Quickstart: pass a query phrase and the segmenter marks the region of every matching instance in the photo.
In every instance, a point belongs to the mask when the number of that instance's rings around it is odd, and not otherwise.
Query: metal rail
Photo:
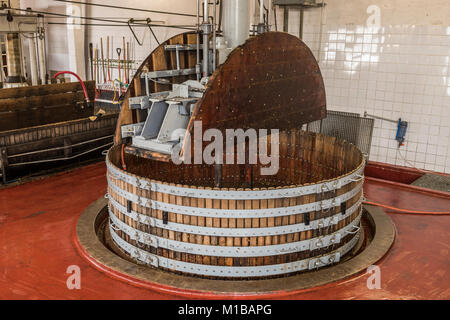
[[[52,151],[56,151],[60,150],[67,149],[78,146],[97,141],[102,140],[109,138],[113,138],[115,136],[113,135],[109,135],[102,137],[98,138],[89,140],[74,144],[66,146],[39,150],[25,153],[17,154],[9,156],[8,155],[8,159],[17,157],[30,155],[35,154]]]
[[[30,12],[39,14],[44,15],[67,18],[74,18],[86,20],[105,22],[109,23],[113,23],[117,26],[127,26],[129,21],[124,21],[108,19],[91,17],[79,16],[56,13],[44,11],[33,10],[29,10],[17,8],[9,8],[9,9],[18,11],[23,12]],[[150,24],[151,27],[162,27],[194,30],[195,25],[191,28],[183,26],[170,25],[166,25]],[[65,23],[49,22],[49,24],[54,24],[75,25],[90,25],[85,23]],[[147,27],[150,25],[147,23],[139,23],[135,22],[134,26],[142,26]],[[141,21],[146,21],[145,19]],[[137,21],[139,20],[134,20]]]
[[[167,11],[153,10],[148,9],[136,8],[120,6],[111,5],[107,4],[93,3],[80,1],[62,0],[56,0],[54,1],[63,2],[77,4],[81,4],[85,5],[102,7],[116,9],[133,11],[144,12],[163,14],[170,15],[182,16],[191,17],[196,17],[196,15],[194,14],[190,14],[174,12]]]
[[[113,142],[111,142],[104,145],[91,149],[79,154],[75,155],[71,157],[60,158],[50,159],[40,160],[36,161],[24,162],[20,163],[8,164],[8,167],[14,167],[26,165],[42,163],[51,162],[62,161],[75,159],[76,158],[89,153],[100,149],[105,148],[113,144]]]

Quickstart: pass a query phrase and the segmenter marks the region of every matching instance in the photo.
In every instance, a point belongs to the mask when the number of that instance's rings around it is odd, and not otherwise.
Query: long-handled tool
[[[101,56],[102,66],[103,82],[104,84],[106,81],[106,73],[104,61],[104,57],[103,44],[103,40],[104,39],[100,38],[101,50]]]
[[[127,83],[128,83],[127,74],[127,65],[126,56],[126,52],[125,37],[123,37],[123,52],[124,68],[123,66],[124,72],[124,82]]]
[[[119,74],[118,78],[121,83],[121,66],[120,62],[121,58],[121,50],[122,52],[121,48],[116,48],[116,51],[118,55],[118,70]]]
[[[95,59],[94,57],[95,63],[94,65],[95,69],[95,79],[96,83],[99,83],[99,71],[98,54],[98,48],[95,48]]]
[[[109,57],[110,51],[110,47],[109,42],[110,40],[108,35],[107,38],[107,69],[108,77],[108,81],[111,81],[110,68],[110,55]]]
[[[93,44],[91,43],[89,43],[89,50],[90,66],[90,70],[91,80],[94,80],[94,75],[93,58]]]
[[[127,83],[129,83],[130,79],[129,81],[130,75],[130,51],[129,53],[130,48],[130,44],[131,43],[127,42],[127,55],[126,53],[127,59],[126,57],[127,61]]]

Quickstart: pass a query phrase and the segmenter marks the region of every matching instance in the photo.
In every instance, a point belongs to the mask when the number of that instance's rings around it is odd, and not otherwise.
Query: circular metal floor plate
[[[313,271],[282,278],[259,280],[234,281],[230,280],[211,280],[179,275],[136,264],[121,257],[106,247],[100,240],[97,233],[102,223],[107,216],[105,208],[107,204],[107,199],[100,198],[89,206],[83,213],[79,219],[76,228],[75,244],[80,254],[90,262],[99,270],[113,277],[139,287],[150,289],[168,294],[192,298],[210,297],[215,296],[219,297],[267,298],[272,297],[277,298],[296,293],[302,290],[327,284],[353,276],[365,271],[367,267],[374,264],[382,258],[390,248],[395,238],[395,230],[392,221],[381,209],[370,206],[365,206],[365,218],[371,226],[374,232],[374,237],[368,246],[358,254],[351,258],[333,266]]]

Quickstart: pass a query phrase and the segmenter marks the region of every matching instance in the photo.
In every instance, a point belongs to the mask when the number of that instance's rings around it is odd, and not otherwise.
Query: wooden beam
[[[26,97],[47,95],[54,94],[72,92],[82,91],[82,85],[78,82],[69,82],[71,83],[54,84],[34,86],[13,88],[5,88],[0,91],[0,99],[13,99]],[[95,94],[95,81],[84,81],[90,99],[93,99]]]
[[[62,93],[40,96],[35,96],[19,98],[9,99],[0,99],[0,114],[6,112],[17,112],[28,111],[43,108],[58,106],[68,104],[72,104],[74,105],[78,103],[83,104],[84,102],[84,94],[81,92],[74,92],[70,93]],[[89,108],[92,113],[94,108]]]

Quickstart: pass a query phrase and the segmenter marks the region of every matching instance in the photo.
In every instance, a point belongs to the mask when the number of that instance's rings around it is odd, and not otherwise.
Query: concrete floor
[[[95,268],[79,255],[72,240],[77,219],[88,205],[106,193],[105,164],[98,163],[57,175],[0,190],[0,299],[169,299],[186,298],[185,294],[175,289],[161,292],[141,288],[113,278]],[[361,274],[351,278],[324,286],[297,292],[278,292],[270,298],[309,299],[450,299],[450,281],[449,238],[450,216],[429,216],[390,214],[397,231],[395,243],[389,252],[378,264],[381,269],[381,289],[369,290],[366,285],[369,274]],[[434,211],[447,211],[450,207],[450,197],[443,197],[414,191],[377,181],[370,180],[365,183],[365,196],[371,200],[406,209]],[[67,277],[66,270],[69,265],[78,265],[81,270],[81,290],[69,290],[66,285]],[[194,298],[204,296],[193,293],[186,296]],[[225,298],[206,294],[210,298]]]

